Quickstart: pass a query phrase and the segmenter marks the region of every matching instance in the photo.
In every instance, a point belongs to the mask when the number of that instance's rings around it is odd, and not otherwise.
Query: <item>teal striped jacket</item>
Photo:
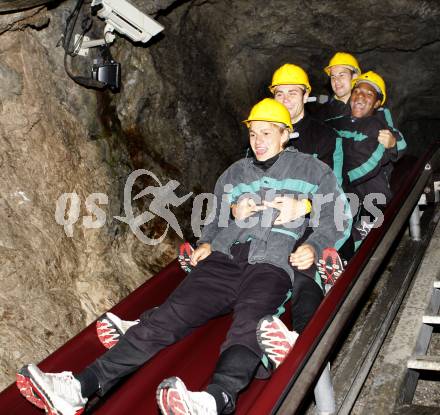
[[[313,231],[304,243],[311,244],[319,257],[325,247],[340,248],[350,235],[352,223],[352,218],[347,198],[338,184],[335,176],[328,166],[311,155],[301,153],[290,147],[281,152],[276,162],[265,171],[254,164],[254,158],[244,158],[231,165],[219,178],[215,187],[216,202],[212,216],[213,220],[203,228],[198,244],[210,243],[213,250],[230,255],[230,249],[234,243],[244,243],[250,240],[249,263],[268,263],[286,270],[293,280],[294,274],[292,268],[287,259],[308,226],[313,227]],[[242,222],[236,220],[229,215],[229,206],[244,197],[252,197],[259,204],[263,200],[271,200],[278,195],[286,195],[296,198],[306,198],[312,202],[312,210],[310,218],[301,218],[283,225],[273,225],[277,214],[270,209],[256,214]]]
[[[356,193],[359,197],[361,202],[368,193],[383,193],[388,201],[392,197],[388,177],[389,166],[391,166],[391,153],[385,150],[384,146],[377,141],[379,130],[386,128],[383,122],[375,116],[360,118],[347,116],[334,119],[330,123],[338,132],[339,136],[343,138],[343,151],[344,155],[343,170],[343,189],[348,193]]]

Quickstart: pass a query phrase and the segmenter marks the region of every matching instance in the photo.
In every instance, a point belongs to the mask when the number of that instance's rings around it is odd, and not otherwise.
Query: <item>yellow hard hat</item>
[[[311,86],[306,72],[300,67],[296,65],[287,63],[279,68],[274,72],[271,85],[268,87],[273,94],[274,87],[281,85],[303,85],[309,93],[311,90]]]
[[[330,68],[337,65],[345,66],[359,74],[361,73],[361,69],[357,60],[354,56],[348,53],[342,52],[337,52],[330,60],[328,66],[323,69],[329,77],[330,75]]]
[[[381,76],[376,73],[372,71],[367,72],[362,74],[357,78],[352,81],[352,88],[354,88],[357,84],[361,82],[368,83],[374,87],[379,94],[380,92],[382,96],[381,105],[385,103],[387,95],[386,94],[386,87],[385,82]]]
[[[277,101],[271,98],[266,98],[253,106],[247,119],[242,121],[249,127],[251,121],[263,121],[281,123],[285,125],[292,131],[293,129],[289,112],[285,106]]]

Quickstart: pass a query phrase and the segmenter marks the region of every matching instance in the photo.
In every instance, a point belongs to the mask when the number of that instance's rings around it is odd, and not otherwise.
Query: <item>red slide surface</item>
[[[208,383],[216,362],[220,346],[231,321],[229,315],[213,320],[181,341],[161,352],[102,399],[91,400],[89,413],[104,415],[142,414],[153,415],[159,413],[156,405],[155,394],[157,386],[164,378],[175,375],[182,378],[190,390],[200,390]],[[387,224],[411,189],[429,157],[428,153],[416,162],[412,159],[403,160],[395,171],[397,180],[393,186],[396,190],[396,195],[385,213],[385,221],[381,228],[373,230],[349,265],[346,271],[323,301],[314,317],[298,340],[293,351],[269,380],[263,381],[255,380],[239,398],[236,414],[263,415],[273,413],[281,401],[288,388],[295,379],[310,351],[317,343],[330,318],[335,314],[351,283],[358,276],[358,271],[369,258],[370,252],[387,231]],[[134,320],[145,310],[161,304],[186,275],[179,268],[177,261],[173,261],[158,274],[137,289],[118,304],[111,311],[124,319]],[[40,363],[39,367],[48,372],[56,372],[65,370],[79,372],[97,357],[106,351],[96,336],[95,323],[93,323]],[[10,415],[36,415],[44,413],[22,397],[14,384],[0,393],[0,413]]]

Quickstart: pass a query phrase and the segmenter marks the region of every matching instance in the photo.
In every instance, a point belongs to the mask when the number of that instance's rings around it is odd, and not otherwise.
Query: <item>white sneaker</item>
[[[109,349],[115,345],[119,340],[122,335],[131,327],[139,323],[139,320],[131,321],[122,320],[117,316],[110,312],[108,312],[98,319],[96,323],[96,327],[97,335],[99,339],[103,346]]]
[[[194,392],[188,391],[185,385],[181,379],[177,377],[172,377],[162,381],[157,390],[156,397],[159,407],[163,415],[218,415],[215,398],[207,392]]]
[[[281,364],[292,349],[299,335],[297,332],[288,330],[284,323],[276,316],[266,316],[258,322],[257,331],[257,338],[260,348],[267,356],[276,369]]]
[[[36,365],[31,364],[24,367],[20,370],[20,374],[29,380],[29,387],[26,391],[31,392],[40,398],[38,402],[40,405],[34,402],[40,409],[44,404],[44,408],[49,415],[78,415],[82,413],[87,402],[87,398],[84,398],[81,393],[81,386],[79,381],[73,376],[72,372],[52,373],[45,373],[39,370]],[[28,396],[24,395],[28,400],[32,401]],[[20,389],[20,391],[23,395],[24,390]]]

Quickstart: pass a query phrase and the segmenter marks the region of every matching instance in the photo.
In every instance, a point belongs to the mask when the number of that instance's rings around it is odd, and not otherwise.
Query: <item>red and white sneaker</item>
[[[276,369],[281,364],[292,349],[299,335],[297,332],[288,330],[284,323],[276,316],[266,316],[259,321],[257,328],[257,338],[260,348],[267,356]]]
[[[34,405],[41,409],[45,410],[46,407],[43,400],[41,400],[37,393],[33,390],[31,382],[29,378],[25,376],[20,372],[16,374],[16,385],[22,395],[30,402]]]
[[[194,250],[193,246],[188,242],[184,242],[186,243],[181,244],[179,248],[178,261],[181,268],[187,273],[189,273],[193,268],[193,267],[190,263],[190,258]]]
[[[162,381],[158,387],[156,395],[157,402],[162,414],[165,415],[218,415],[215,398],[207,392],[194,392],[188,391],[185,385],[181,379],[177,377],[172,377]]]
[[[109,349],[115,345],[119,340],[122,335],[131,327],[139,323],[139,320],[131,321],[122,320],[111,312],[107,312],[101,317],[97,320],[96,325],[96,329],[97,335],[100,341],[105,348]]]
[[[22,368],[17,375],[20,380],[17,384],[21,394],[29,401],[41,409],[43,409],[50,415],[80,415],[84,410],[87,400],[82,396],[80,382],[75,378],[71,372],[51,373],[45,373],[39,370],[36,365],[30,364]]]
[[[321,259],[319,259],[317,266],[318,271],[325,286],[326,285],[333,285],[339,277],[340,277],[344,270],[344,264],[339,255],[336,249],[332,248],[324,248]]]

